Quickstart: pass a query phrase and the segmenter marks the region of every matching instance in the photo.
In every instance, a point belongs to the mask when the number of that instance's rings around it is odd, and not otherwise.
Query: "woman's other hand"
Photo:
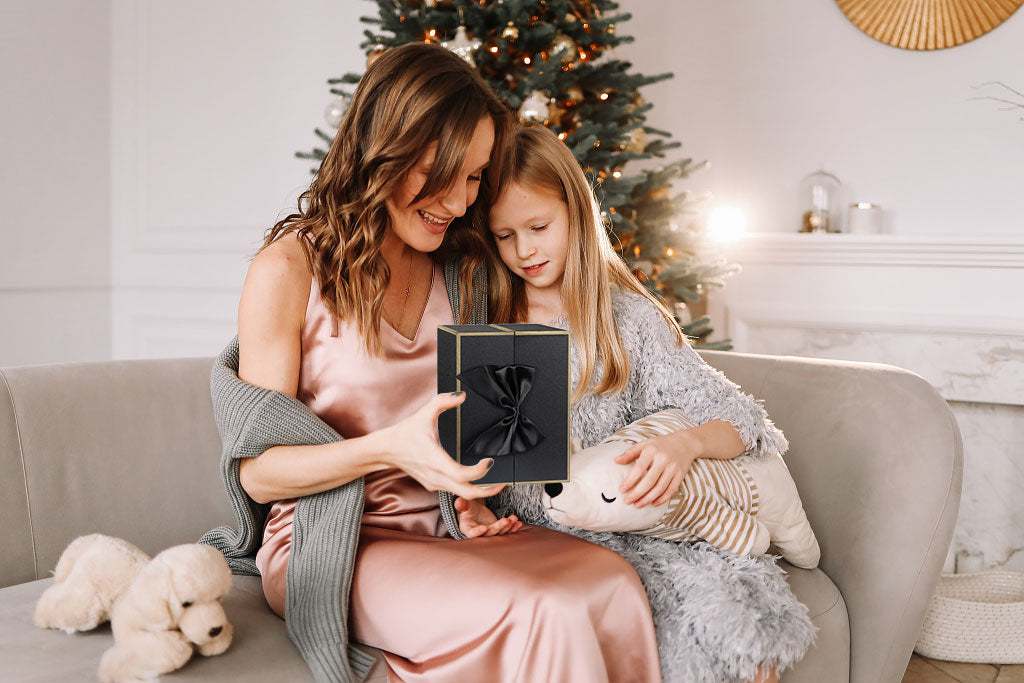
[[[649,504],[660,505],[667,503],[680,486],[694,459],[699,456],[701,445],[686,429],[676,432],[651,438],[634,445],[615,458],[617,464],[635,464],[618,489],[624,496],[624,502],[641,508]]]
[[[468,538],[499,535],[516,532],[522,528],[523,524],[514,514],[500,519],[483,503],[478,500],[469,500],[459,497],[454,500],[454,505],[458,513],[460,531]]]
[[[439,445],[437,423],[438,416],[443,412],[459,405],[465,400],[465,392],[438,394],[407,418],[396,424],[377,431],[373,435],[382,439],[381,450],[388,465],[397,467],[411,476],[429,491],[448,491],[463,498],[472,499],[487,497],[497,494],[504,488],[504,484],[486,487],[475,486],[471,482],[484,476],[494,461],[488,458],[471,467],[460,465]]]

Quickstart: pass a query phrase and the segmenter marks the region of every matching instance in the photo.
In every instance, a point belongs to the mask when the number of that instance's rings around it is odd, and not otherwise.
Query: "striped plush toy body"
[[[819,547],[806,516],[795,485],[781,456],[775,455],[758,459],[740,458],[730,460],[698,459],[693,462],[679,489],[667,504],[637,508],[622,501],[618,487],[633,466],[617,464],[613,459],[637,442],[694,426],[679,410],[668,408],[623,427],[603,442],[572,454],[570,482],[546,485],[541,504],[554,522],[596,531],[629,531],[679,541],[703,540],[719,548],[737,554],[762,555],[773,543],[789,562],[798,567],[811,568],[817,565],[820,555]]]

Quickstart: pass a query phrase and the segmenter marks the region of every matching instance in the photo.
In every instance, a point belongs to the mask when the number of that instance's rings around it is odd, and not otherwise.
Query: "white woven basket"
[[[929,603],[915,651],[925,657],[950,661],[997,664],[1024,664],[1024,573],[1001,570],[989,570],[984,572],[941,576],[934,594]]]

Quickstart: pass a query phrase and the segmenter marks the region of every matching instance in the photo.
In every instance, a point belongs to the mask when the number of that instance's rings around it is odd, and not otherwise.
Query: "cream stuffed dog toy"
[[[221,654],[231,644],[232,628],[219,602],[231,588],[231,573],[221,553],[214,548],[199,544],[184,544],[164,550],[145,566],[115,605],[111,621],[115,645],[102,656],[99,671],[100,681],[113,682],[151,679],[179,668],[187,662],[195,650],[206,656]]]
[[[35,623],[43,628],[59,628],[69,632],[91,629],[109,618],[115,643],[102,657],[99,669],[99,679],[106,682],[149,680],[184,666],[195,650],[206,656],[223,653],[231,643],[232,629],[219,601],[231,588],[231,573],[222,555],[213,547],[197,544],[180,545],[165,550],[152,559],[127,541],[94,533],[74,540],[60,557],[55,572],[56,582],[41,597],[36,606]]]
[[[63,630],[67,633],[90,630],[109,619],[114,603],[128,588],[136,576],[150,560],[148,555],[132,544],[121,539],[99,534],[92,534],[72,540],[59,559],[54,572],[55,583],[43,593],[37,603],[34,618],[36,626]]]
[[[629,531],[681,541],[702,540],[735,554],[763,555],[773,543],[791,564],[804,568],[816,567],[820,557],[819,546],[807,519],[794,482],[781,456],[775,455],[762,459],[745,458],[730,460],[698,459],[693,462],[679,489],[669,502],[663,505],[638,508],[623,502],[619,487],[633,466],[617,464],[613,459],[636,443],[655,436],[693,427],[679,410],[669,409],[644,418],[625,427],[601,443],[572,454],[569,483],[544,485],[542,503],[551,519],[558,523],[597,531]]]

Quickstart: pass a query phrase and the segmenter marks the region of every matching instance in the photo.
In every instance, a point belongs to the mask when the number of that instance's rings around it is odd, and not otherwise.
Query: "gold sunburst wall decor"
[[[837,0],[840,10],[860,29],[877,40],[899,48],[918,50],[929,50],[953,47],[972,40],[988,32],[1005,21],[1023,4],[1024,0]]]

